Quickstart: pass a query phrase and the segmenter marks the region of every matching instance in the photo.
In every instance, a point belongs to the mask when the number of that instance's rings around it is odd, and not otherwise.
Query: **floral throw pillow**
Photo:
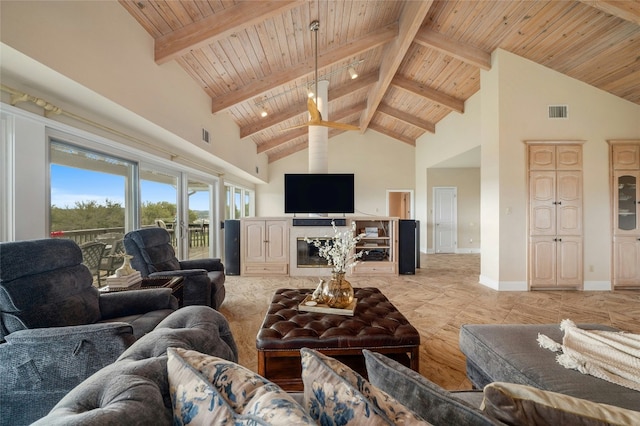
[[[316,425],[299,404],[278,386],[238,364],[216,357],[207,355],[194,351],[177,348],[168,348],[167,353],[168,357],[167,368],[173,411],[174,425],[283,425]]]
[[[370,425],[430,425],[386,393],[373,386],[360,375],[338,361],[311,349],[303,348],[301,352],[302,362],[302,377],[304,385],[304,396],[305,406],[312,418],[322,425],[335,426],[363,424]]]

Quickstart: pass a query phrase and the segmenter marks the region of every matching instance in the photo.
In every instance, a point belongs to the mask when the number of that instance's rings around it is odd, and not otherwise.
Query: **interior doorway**
[[[457,248],[457,187],[433,187],[433,194],[434,216],[433,221],[434,253],[455,253]]]
[[[414,219],[413,198],[413,190],[387,190],[387,216],[392,217],[397,217],[400,219]]]

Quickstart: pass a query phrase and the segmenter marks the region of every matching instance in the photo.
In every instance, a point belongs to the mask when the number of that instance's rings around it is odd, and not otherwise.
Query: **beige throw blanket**
[[[582,373],[591,375],[625,387],[640,391],[640,335],[630,333],[580,329],[571,321],[566,319],[561,322],[560,327],[564,332],[562,344],[557,343],[547,336],[539,334],[537,340],[540,346],[556,352],[563,352],[556,357],[558,362],[566,368],[575,369]]]

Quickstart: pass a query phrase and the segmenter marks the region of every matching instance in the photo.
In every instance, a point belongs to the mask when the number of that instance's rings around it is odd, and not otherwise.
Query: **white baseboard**
[[[479,281],[480,284],[497,291],[528,291],[528,287],[526,282],[516,281],[503,281],[499,282],[480,274]]]
[[[583,290],[586,291],[611,291],[612,289],[612,285],[610,281],[585,281],[583,285]]]
[[[479,248],[457,248],[454,254],[480,254],[481,252]],[[426,251],[422,251],[422,253],[431,254],[436,254],[434,250],[431,248]]]

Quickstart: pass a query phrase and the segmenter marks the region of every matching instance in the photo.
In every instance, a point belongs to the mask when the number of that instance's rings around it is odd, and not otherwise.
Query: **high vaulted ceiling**
[[[275,1],[195,0],[120,0],[121,4],[155,40],[155,60],[159,65],[176,60],[212,99],[212,113],[227,111],[239,126],[242,138],[252,138],[259,153],[265,152],[270,163],[308,147],[307,128],[284,130],[307,121],[307,88],[313,84],[315,62],[314,35],[309,26],[312,21],[319,20],[318,43],[319,80],[329,80],[329,120],[359,125],[361,132],[372,129],[411,145],[425,132],[435,132],[435,125],[450,113],[463,114],[465,101],[480,89],[480,70],[491,69],[490,54],[497,48],[504,49],[632,102],[640,104],[640,4],[639,0],[527,1],[501,1],[281,0]],[[360,77],[351,81],[348,66],[353,65]],[[330,137],[344,131],[330,129]],[[269,114],[261,118],[263,109]]]

